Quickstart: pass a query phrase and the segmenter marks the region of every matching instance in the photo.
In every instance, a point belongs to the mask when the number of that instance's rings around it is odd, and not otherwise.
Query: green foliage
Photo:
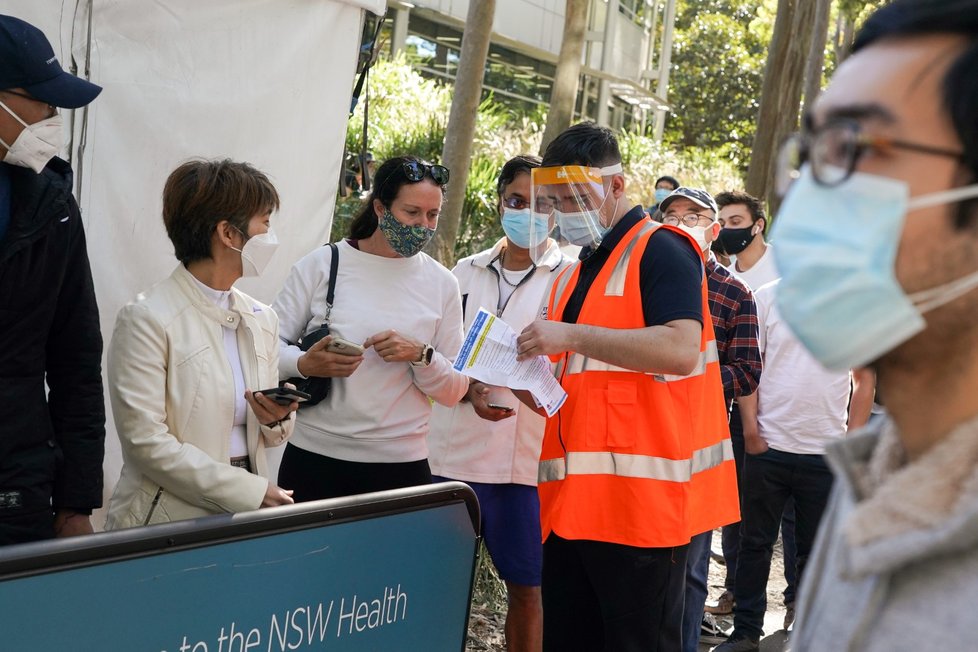
[[[737,167],[720,152],[699,148],[688,148],[678,151],[644,136],[622,131],[618,136],[626,178],[629,198],[647,207],[654,203],[654,183],[659,176],[668,175],[676,177],[683,185],[702,188],[714,194],[722,191],[742,188],[743,183]]]
[[[440,160],[451,103],[450,86],[420,76],[402,59],[379,61],[371,72],[368,146],[379,163],[392,156],[410,153],[434,161]],[[498,102],[489,94],[479,107],[473,151],[455,254],[460,258],[489,247],[503,235],[497,212],[496,180],[501,167],[510,157],[523,153],[537,153],[546,119],[541,113],[522,114]],[[710,150],[700,146],[684,146],[677,149],[655,142],[649,137],[622,131],[619,135],[630,199],[647,206],[652,203],[655,179],[664,174],[676,175],[683,183],[717,191],[741,186],[737,168],[724,149]],[[331,237],[334,241],[348,234],[350,221],[361,208],[361,199],[356,195],[336,200]],[[359,152],[363,124],[362,109],[360,105],[348,126],[346,143],[349,152]]]
[[[719,3],[714,0],[686,0],[677,19],[669,97],[674,107],[667,120],[666,141],[679,149],[692,147],[708,149],[731,161],[737,168],[746,169],[753,141],[768,41],[758,36],[771,29],[765,7],[760,1],[728,0]]]
[[[423,77],[412,69],[403,57],[392,60],[379,60],[370,73],[369,101],[368,148],[379,163],[396,155],[413,154],[431,161],[440,161],[451,104],[451,88],[443,83]],[[502,234],[496,210],[496,180],[499,170],[508,158],[517,154],[537,152],[542,134],[542,122],[537,117],[518,114],[496,100],[489,94],[479,106],[473,157],[466,188],[462,219],[456,246],[456,257],[462,257],[492,245]],[[347,198],[337,197],[331,236],[331,240],[342,238],[348,233],[350,221],[361,208],[360,197],[352,196]],[[360,151],[363,125],[362,102],[347,126],[346,146],[349,152]]]

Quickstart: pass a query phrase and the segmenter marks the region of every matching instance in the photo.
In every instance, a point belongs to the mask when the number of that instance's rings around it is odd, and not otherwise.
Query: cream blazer
[[[123,470],[109,505],[106,529],[116,529],[192,518],[218,513],[259,509],[268,485],[264,447],[281,445],[291,435],[294,418],[271,430],[259,424],[249,405],[247,409],[247,443],[253,474],[228,464],[235,401],[233,375],[224,349],[223,328],[235,328],[246,388],[254,391],[278,385],[278,319],[271,308],[232,288],[230,310],[222,310],[206,298],[182,264],[169,277],[138,297],[119,312],[108,354],[108,376],[111,405],[123,452]]]

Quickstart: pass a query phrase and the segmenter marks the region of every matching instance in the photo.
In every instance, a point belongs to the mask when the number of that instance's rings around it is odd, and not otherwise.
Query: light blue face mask
[[[504,208],[501,223],[505,234],[514,245],[529,250],[531,243],[531,229],[538,234],[545,234],[550,232],[551,228],[548,216],[539,214],[533,215],[529,208],[520,210]],[[531,218],[534,222],[531,228]]]
[[[659,204],[670,195],[672,191],[668,189],[664,188],[656,188],[654,192],[655,202],[657,206]]]
[[[978,184],[910,199],[907,183],[858,171],[838,187],[819,186],[807,165],[787,194],[771,233],[776,261],[782,276],[777,301],[783,317],[802,343],[828,369],[841,370],[864,366],[925,329],[923,314],[949,302],[978,286],[978,271],[951,282],[907,296],[895,277],[895,261],[907,213],[922,208],[951,203],[978,196]]]

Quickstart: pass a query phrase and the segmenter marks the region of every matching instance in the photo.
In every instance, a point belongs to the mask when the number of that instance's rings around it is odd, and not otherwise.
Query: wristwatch
[[[427,367],[432,361],[434,350],[430,344],[425,344],[417,361],[411,362],[410,365],[417,367]]]

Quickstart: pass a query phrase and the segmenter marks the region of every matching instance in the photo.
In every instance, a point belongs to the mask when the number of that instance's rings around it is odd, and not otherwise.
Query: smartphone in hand
[[[493,403],[487,403],[487,406],[490,408],[501,410],[507,413],[513,412],[515,408]]]
[[[294,389],[283,387],[277,387],[275,388],[260,390],[257,392],[273,400],[280,405],[288,405],[295,401],[302,403],[310,399],[311,395],[307,393]]]
[[[338,337],[334,336],[326,348],[327,351],[343,355],[352,355],[350,356],[361,355],[365,352],[363,346]]]

